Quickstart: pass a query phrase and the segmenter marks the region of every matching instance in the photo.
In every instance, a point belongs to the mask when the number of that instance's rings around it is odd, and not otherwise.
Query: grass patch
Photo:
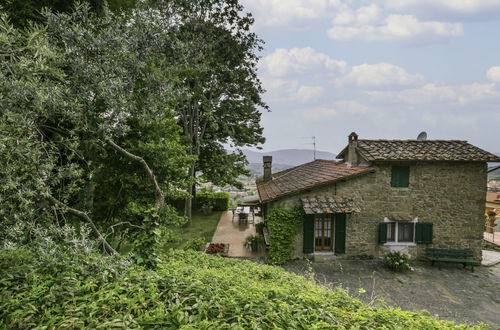
[[[222,214],[222,212],[214,212],[210,215],[205,215],[200,211],[193,211],[192,218],[192,224],[188,227],[176,227],[172,228],[172,237],[166,245],[166,248],[183,249],[190,240],[201,238],[206,242],[210,242],[212,238]]]

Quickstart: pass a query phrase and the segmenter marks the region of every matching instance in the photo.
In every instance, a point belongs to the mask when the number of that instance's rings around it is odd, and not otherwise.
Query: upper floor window
[[[408,187],[409,185],[409,166],[392,166],[391,177],[391,186],[394,187]]]

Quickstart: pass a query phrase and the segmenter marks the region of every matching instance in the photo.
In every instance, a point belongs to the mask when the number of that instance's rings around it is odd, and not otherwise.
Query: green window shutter
[[[418,244],[432,244],[433,234],[433,223],[417,223],[416,226],[415,238],[415,242]]]
[[[312,215],[306,214],[304,219],[303,226],[303,252],[307,254],[315,252],[314,251],[314,215]]]
[[[391,175],[391,186],[394,187],[408,187],[409,185],[409,167],[407,166],[392,166]]]
[[[382,244],[387,242],[387,231],[388,223],[379,223],[379,243]]]
[[[334,235],[335,241],[335,253],[342,254],[344,254],[346,249],[345,250],[346,242],[346,214],[344,213],[339,213],[335,214],[335,229],[334,227],[335,233],[334,232],[335,236]]]

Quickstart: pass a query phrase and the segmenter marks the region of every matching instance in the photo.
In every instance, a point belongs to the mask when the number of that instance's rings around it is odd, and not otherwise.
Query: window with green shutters
[[[378,240],[380,244],[391,243],[407,243],[428,244],[432,244],[433,234],[433,224],[421,222],[422,223],[404,222],[385,222],[379,223],[378,232]]]
[[[392,166],[391,177],[391,186],[394,187],[408,187],[409,185],[409,166]]]
[[[346,214],[344,213],[339,213],[335,214],[335,244],[334,249],[335,253],[340,254],[344,254],[346,251]]]
[[[416,224],[415,233],[415,242],[418,244],[432,244],[433,232],[433,224],[431,223],[418,223]]]
[[[309,254],[314,252],[314,215],[308,215],[310,214],[306,215],[305,216],[303,226],[303,251],[305,254]]]

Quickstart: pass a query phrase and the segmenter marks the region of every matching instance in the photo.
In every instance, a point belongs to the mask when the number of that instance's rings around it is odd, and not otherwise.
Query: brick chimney
[[[358,164],[358,159],[357,155],[356,150],[358,143],[358,135],[354,132],[352,132],[348,137],[348,148],[347,161],[348,165],[353,166],[357,166]]]
[[[270,181],[272,177],[272,156],[263,156],[263,178],[264,182]]]

